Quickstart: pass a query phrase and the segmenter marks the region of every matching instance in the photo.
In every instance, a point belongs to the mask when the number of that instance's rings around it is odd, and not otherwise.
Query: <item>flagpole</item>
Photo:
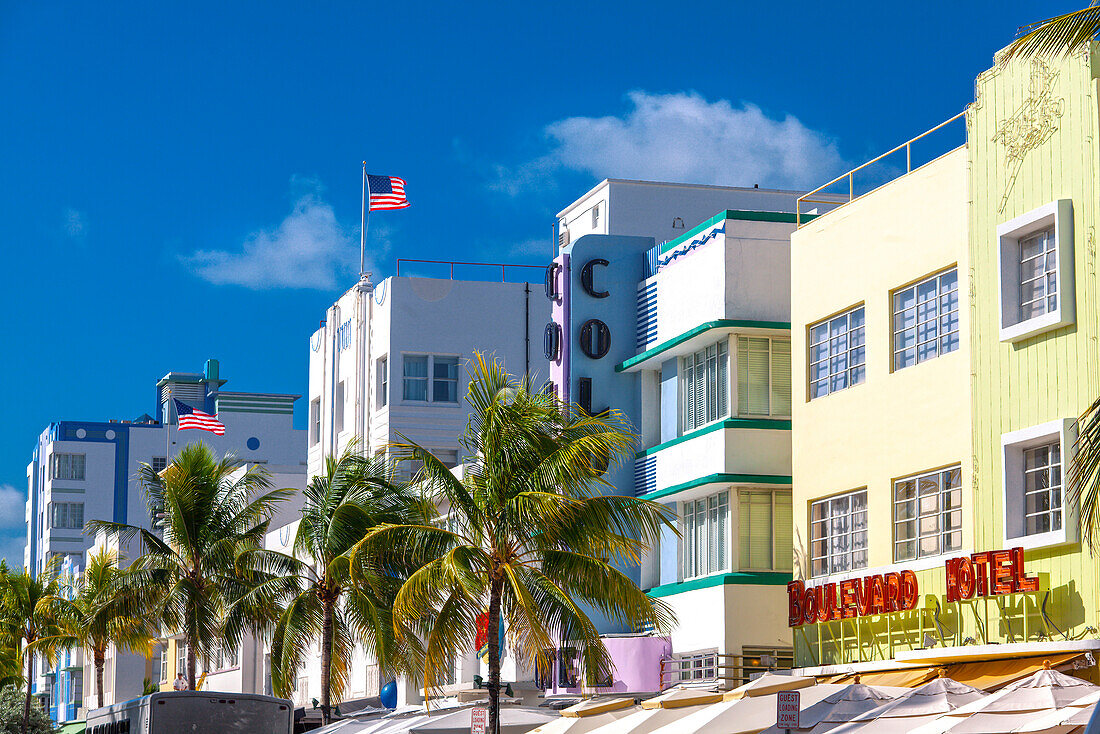
[[[369,190],[367,175],[365,166],[366,162],[362,161],[362,204],[361,227],[361,255],[360,272],[361,278],[365,271],[365,242],[369,220],[368,196]]]

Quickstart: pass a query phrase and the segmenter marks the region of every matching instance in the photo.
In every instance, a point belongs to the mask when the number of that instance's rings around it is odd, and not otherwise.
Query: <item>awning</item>
[[[62,725],[56,730],[56,734],[83,734],[86,730],[86,722],[82,721],[70,722]]]
[[[996,659],[922,667],[910,667],[902,669],[862,673],[847,673],[820,677],[819,682],[836,683],[853,683],[858,678],[861,683],[877,686],[917,687],[937,677],[942,669],[946,676],[958,682],[990,692],[1028,676],[1043,668],[1047,661],[1054,670],[1068,664],[1081,657],[1085,653],[1071,652],[1058,654],[1029,657]]]

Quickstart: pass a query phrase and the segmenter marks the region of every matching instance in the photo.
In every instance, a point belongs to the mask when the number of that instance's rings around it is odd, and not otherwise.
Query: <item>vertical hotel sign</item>
[[[911,610],[916,608],[919,598],[919,587],[916,575],[911,569],[807,587],[803,581],[792,581],[787,585],[789,608],[788,622],[791,627],[865,616]],[[1024,549],[1018,548],[990,551],[947,559],[944,566],[946,601],[950,602],[1039,590],[1039,578],[1027,576],[1024,569]]]

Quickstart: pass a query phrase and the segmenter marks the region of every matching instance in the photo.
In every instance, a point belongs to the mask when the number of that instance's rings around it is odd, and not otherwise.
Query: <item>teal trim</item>
[[[664,597],[701,589],[727,585],[754,585],[785,586],[794,578],[790,572],[740,572],[708,576],[677,583],[666,584],[649,589],[646,594],[651,597]]]
[[[718,430],[731,429],[791,430],[791,421],[783,419],[754,419],[732,418],[714,423],[636,453],[635,458],[642,458],[689,440]]]
[[[729,483],[789,485],[793,484],[791,476],[771,475],[745,474],[716,473],[644,494],[638,496],[651,501],[666,497],[704,485]]]
[[[695,235],[724,220],[757,221],[797,224],[797,218],[794,213],[742,210],[725,210],[697,225],[680,236],[661,245],[660,254],[664,254]],[[804,222],[810,221],[820,215],[803,215]]]
[[[615,372],[623,372],[662,353],[666,352],[687,341],[707,331],[720,328],[748,328],[782,330],[790,331],[791,327],[790,322],[767,321],[735,319],[719,319],[706,322],[688,331],[628,359],[615,367]]]

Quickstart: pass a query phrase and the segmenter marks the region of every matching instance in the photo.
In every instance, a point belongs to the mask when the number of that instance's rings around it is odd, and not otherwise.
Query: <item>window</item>
[[[894,369],[899,370],[956,350],[959,346],[959,301],[957,268],[952,268],[893,294]]]
[[[83,503],[56,502],[51,504],[51,528],[76,529],[82,529],[84,525],[83,511],[84,507]]]
[[[1019,265],[1019,320],[1023,321],[1055,311],[1057,307],[1057,265],[1055,247],[1054,228],[1048,228],[1019,241],[1018,251]]]
[[[711,496],[682,503],[682,565],[684,578],[698,577],[729,570],[728,550],[729,538],[729,492],[722,492]]]
[[[386,406],[388,401],[388,358],[382,358],[377,361],[377,368],[378,393],[376,401],[379,408]]]
[[[742,682],[747,683],[755,674],[777,669],[782,670],[788,670],[794,667],[794,653],[792,648],[786,647],[772,647],[746,646],[742,649]]]
[[[792,532],[793,522],[791,493],[787,491],[757,490],[744,489],[739,491],[738,521],[739,525],[739,567],[745,571],[790,571],[793,567],[793,555]]]
[[[414,401],[428,401],[428,356],[412,356],[406,355],[403,359],[403,400]]]
[[[53,479],[72,480],[85,480],[85,454],[61,453],[56,453],[52,455],[53,468],[52,475]]]
[[[336,386],[335,397],[334,414],[335,432],[338,434],[344,431],[345,398],[345,381],[339,381]]]
[[[728,349],[726,339],[681,359],[682,430],[686,432],[728,416]]]
[[[715,680],[718,676],[718,659],[717,650],[711,650],[686,653],[676,656],[680,682],[703,680]]]
[[[599,203],[593,206],[591,211],[592,221],[592,228],[595,229],[599,226]]]
[[[310,446],[316,445],[320,442],[321,432],[321,403],[320,398],[314,398],[310,404]]]
[[[177,641],[176,646],[176,673],[187,675],[187,645],[181,641]]]
[[[894,485],[894,561],[898,562],[934,556],[960,550],[962,546],[961,467],[955,467],[897,480]]]
[[[169,680],[169,660],[167,646],[161,648],[160,653],[160,682],[166,682]]]
[[[1034,535],[1062,529],[1062,468],[1060,443],[1057,441],[1024,450],[1024,530],[1026,535]]]
[[[237,667],[239,662],[237,648],[232,646],[218,647],[215,655],[214,670],[223,670]]]
[[[998,259],[1001,309],[1000,334],[1002,341],[1015,342],[1042,332],[1072,324],[1075,320],[1073,233],[1073,209],[1071,200],[1064,199],[1050,202],[997,227],[999,255]]]
[[[1076,419],[1065,418],[1008,433],[1002,436],[1005,547],[1018,546],[1033,548],[1078,540],[1078,520],[1076,504],[1064,500],[1063,466],[1071,464],[1077,438]]]
[[[867,568],[868,533],[867,528],[867,490],[862,490],[811,503],[811,576],[819,576]]]
[[[445,402],[458,403],[458,357],[443,357],[435,356],[433,360],[433,382],[432,393],[434,402]]]
[[[150,465],[154,472],[158,473],[164,470],[167,466],[167,457],[151,457]]]
[[[865,360],[864,307],[860,306],[847,312],[810,326],[809,368],[810,382],[810,399],[818,398],[863,382],[865,378]]]
[[[73,706],[80,706],[83,699],[82,673],[73,671],[70,675],[69,690],[69,704]]]
[[[740,336],[738,340],[737,368],[738,372],[738,414],[761,416],[791,416],[791,380],[790,339],[773,339],[766,337],[750,337]]]

